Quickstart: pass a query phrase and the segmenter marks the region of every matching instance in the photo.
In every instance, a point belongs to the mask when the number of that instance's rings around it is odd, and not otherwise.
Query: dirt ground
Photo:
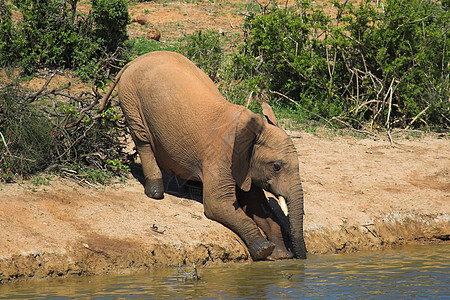
[[[22,280],[111,273],[125,273],[148,270],[155,267],[249,261],[250,257],[242,241],[228,229],[204,216],[202,206],[194,189],[177,191],[182,195],[168,195],[162,200],[151,200],[144,195],[142,186],[136,178],[130,176],[125,183],[118,183],[97,189],[79,185],[67,179],[53,178],[49,186],[35,186],[31,183],[0,184],[0,283]],[[413,243],[448,243],[450,232],[450,142],[448,136],[431,136],[413,137],[414,132],[393,133],[394,145],[382,134],[369,138],[359,138],[350,134],[340,135],[323,129],[316,132],[289,132],[298,150],[301,174],[305,193],[305,238],[309,254],[337,253],[379,249]],[[142,26],[135,22],[130,25],[130,37],[145,35],[150,28],[158,28],[162,35],[161,41],[166,42],[199,29],[221,29],[226,33],[240,33],[244,18],[239,14],[248,8],[247,2],[229,1],[171,2],[136,2],[130,6],[131,15],[143,14],[149,17],[150,22]]]
[[[244,23],[244,15],[251,9],[251,5],[244,1],[239,0],[211,1],[206,0],[202,1],[156,1],[130,4],[129,9],[130,15],[133,21],[128,30],[130,38],[146,35],[150,29],[158,29],[161,33],[161,42],[166,43],[190,34],[197,30],[217,30],[227,35],[238,34],[242,33],[241,27]],[[147,22],[144,24],[140,24],[135,20],[142,19],[142,15]]]

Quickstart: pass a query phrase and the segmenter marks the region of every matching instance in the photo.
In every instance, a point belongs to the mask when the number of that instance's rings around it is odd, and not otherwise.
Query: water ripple
[[[418,299],[442,299],[449,296],[450,252],[450,245],[412,247],[388,251],[359,253],[340,255],[309,256],[307,260],[297,260],[277,262],[261,262],[241,264],[228,264],[200,269],[201,280],[195,281],[182,279],[177,268],[155,271],[151,273],[126,276],[101,276],[39,282],[27,282],[11,285],[0,286],[0,299],[156,299],[311,299],[327,298],[338,299],[378,299],[382,298],[397,299],[413,298]]]

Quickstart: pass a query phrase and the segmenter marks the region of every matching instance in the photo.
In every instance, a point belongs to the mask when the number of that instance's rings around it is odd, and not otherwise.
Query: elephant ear
[[[261,103],[262,111],[267,120],[269,124],[271,124],[275,126],[278,126],[278,122],[270,105],[265,102],[263,102]]]
[[[251,160],[256,139],[260,134],[264,125],[264,121],[259,115],[255,114],[248,110],[244,110],[240,113],[236,128],[232,157],[232,166],[231,164],[232,175],[237,185],[244,191],[249,191],[251,186],[251,175],[250,168]]]

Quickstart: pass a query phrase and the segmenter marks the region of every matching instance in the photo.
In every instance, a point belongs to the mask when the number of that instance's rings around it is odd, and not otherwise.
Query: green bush
[[[203,32],[198,30],[186,38],[182,47],[180,47],[179,52],[191,60],[215,81],[219,81],[219,75],[223,62],[224,49],[222,43],[221,35],[217,32],[213,31],[209,31]]]
[[[292,103],[288,98],[298,102],[302,108],[311,112],[311,118],[318,114],[324,117],[331,117],[342,112],[341,102],[330,91],[327,75],[328,71],[325,54],[327,45],[325,41],[313,36],[315,31],[324,29],[329,23],[329,19],[325,17],[322,10],[318,9],[310,11],[311,7],[308,2],[304,1],[299,3],[302,9],[298,11],[291,9],[282,10],[274,7],[270,13],[257,16],[246,21],[248,35],[243,44],[233,58],[232,68],[236,71],[236,79],[252,78],[251,84],[256,85],[250,88],[255,91],[266,91],[269,95],[274,92],[286,95],[279,100],[287,107],[292,107]]]
[[[11,8],[2,1],[2,5],[3,10],[1,18],[2,30],[0,37],[2,40],[0,51],[2,53],[1,60],[2,64],[18,60],[27,70],[32,69],[34,65],[54,66],[57,60],[61,62],[61,65],[67,65],[74,41],[76,38],[73,33],[73,29],[67,21],[66,11],[62,10],[56,1],[42,1],[22,0],[24,1],[13,0],[12,2],[22,15],[22,21],[16,26],[12,23],[11,16]],[[6,58],[12,59],[6,62]]]
[[[56,137],[55,127],[49,118],[44,116],[36,106],[28,104],[24,102],[25,96],[24,92],[16,85],[10,85],[0,91],[0,180],[9,181],[13,180],[15,174],[26,175],[33,174],[46,168],[56,157],[54,149],[54,145]]]
[[[433,127],[448,128],[450,85],[449,77],[450,73],[450,13],[446,7],[437,2],[427,1],[402,1],[386,0],[385,5],[385,11],[377,11],[368,1],[364,2],[358,7],[349,7],[349,15],[345,24],[350,36],[349,47],[350,51],[344,51],[347,61],[341,64],[347,63],[354,69],[362,70],[380,82],[375,85],[361,85],[363,93],[367,93],[366,101],[376,99],[380,105],[367,107],[366,117],[379,118],[379,122],[401,127],[406,127],[412,124],[416,116],[420,116],[421,124],[418,121],[415,125],[425,125]],[[389,112],[391,120],[387,120]]]
[[[101,45],[105,47],[107,52],[113,52],[128,39],[127,30],[127,26],[131,21],[128,12],[127,0],[92,0],[92,7],[93,19],[95,26],[93,32],[94,36]]]
[[[28,178],[32,175],[50,168],[58,170],[69,168],[75,172],[80,177],[91,175],[90,179],[102,183],[108,175],[108,171],[113,174],[120,175],[128,170],[122,153],[125,130],[122,126],[117,125],[121,118],[115,108],[109,108],[101,118],[96,118],[96,110],[86,111],[82,122],[74,126],[67,126],[80,118],[80,109],[86,107],[94,100],[86,97],[75,102],[49,101],[43,97],[39,103],[30,103],[29,91],[24,90],[16,82],[0,90],[0,181],[9,182],[19,178]]]
[[[70,1],[71,8],[65,1],[51,0],[44,1],[24,0],[12,0],[12,5],[8,5],[6,1],[0,0],[0,65],[18,65],[23,67],[25,72],[29,74],[42,67],[79,69],[81,74],[85,77],[94,75],[96,71],[95,66],[99,60],[114,52],[127,39],[126,26],[130,21],[127,9],[127,0],[106,1],[102,0],[93,0],[92,9],[92,14],[83,17],[76,13],[76,1]],[[12,20],[12,9],[20,11],[22,19],[15,24]]]
[[[62,93],[66,100],[54,96],[52,91],[43,91],[41,95],[29,98],[31,91],[24,90],[14,79],[13,83],[0,90],[0,181],[11,181],[17,178],[27,178],[31,175],[49,168],[56,169],[71,168],[80,178],[84,176],[96,181],[104,180],[108,170],[118,175],[126,171],[121,150],[125,130],[117,125],[121,116],[112,107],[99,118],[92,105],[98,100],[95,92],[84,92],[78,97]],[[109,72],[110,65],[118,60],[125,63],[128,58],[127,51],[120,50],[127,40],[126,27],[129,22],[126,0],[93,0],[92,12],[85,16],[76,14],[76,0],[69,1],[49,0],[42,1],[22,0],[0,1],[0,66],[22,67],[29,74],[41,68],[73,68],[84,80],[95,76],[93,84],[94,88],[99,85]],[[20,12],[21,19],[15,22],[12,18],[12,11]]]
[[[425,126],[446,129],[449,125],[450,14],[447,6],[433,1],[385,1],[383,7],[374,7],[371,1],[365,0],[355,7],[347,2],[331,1],[337,17],[330,18],[320,6],[312,6],[310,1],[298,1],[297,6],[280,9],[275,6],[267,13],[249,17],[245,25],[246,39],[234,54],[227,73],[234,72],[231,78],[236,86],[245,84],[249,90],[257,94],[265,93],[287,110],[297,109],[307,114],[310,119],[332,119],[349,126],[362,127],[366,124],[393,127]]]

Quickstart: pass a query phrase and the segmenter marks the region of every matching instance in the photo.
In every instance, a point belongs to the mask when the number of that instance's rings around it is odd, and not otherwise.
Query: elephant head
[[[303,235],[303,217],[304,213],[303,202],[303,193],[299,170],[298,154],[290,137],[277,125],[277,121],[270,106],[263,102],[263,112],[267,119],[267,123],[261,117],[251,113],[250,121],[246,121],[246,128],[240,130],[241,134],[235,140],[235,152],[233,162],[240,161],[237,165],[239,170],[234,176],[239,187],[245,192],[249,191],[252,185],[271,193],[278,198],[279,204],[282,210],[289,219],[289,234],[292,251],[297,258],[306,258],[306,250]],[[246,164],[247,158],[250,163]]]

